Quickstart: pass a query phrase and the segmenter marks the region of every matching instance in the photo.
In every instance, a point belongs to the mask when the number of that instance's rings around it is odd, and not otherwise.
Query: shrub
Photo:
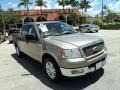
[[[85,24],[87,22],[86,17],[79,17],[79,24]]]
[[[98,25],[102,25],[103,23],[101,19],[96,19],[98,20],[94,20],[93,23],[94,24]]]
[[[102,29],[120,29],[120,23],[105,23],[102,25]]]
[[[96,19],[98,20],[94,20],[93,23],[94,24],[98,25],[103,29],[120,29],[120,23],[106,23],[101,21],[103,20],[100,19]]]

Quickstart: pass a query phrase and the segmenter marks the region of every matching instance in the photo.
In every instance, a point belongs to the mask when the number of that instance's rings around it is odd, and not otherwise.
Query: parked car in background
[[[101,68],[106,64],[107,50],[104,43],[104,40],[96,36],[89,35],[85,34],[82,34],[73,29],[71,26],[63,22],[55,21],[52,21],[48,22],[36,22],[32,23],[24,24],[19,34],[13,36],[14,40],[14,43],[13,41],[16,50],[16,54],[20,57],[26,54],[36,60],[40,62],[41,62],[44,67],[46,73],[48,77],[51,81],[55,81],[61,78],[62,74],[63,76],[72,77],[81,76],[91,72],[95,72],[97,70]]]
[[[20,31],[15,28],[10,28],[12,29],[9,29],[8,33],[8,37],[9,43],[12,43],[13,41],[13,35],[19,32]]]
[[[80,28],[80,31],[84,33],[89,32],[98,32],[100,28],[98,25],[92,24],[87,24],[83,26]]]
[[[3,33],[1,31],[0,33],[0,42],[1,44],[4,40],[5,42],[5,37]]]

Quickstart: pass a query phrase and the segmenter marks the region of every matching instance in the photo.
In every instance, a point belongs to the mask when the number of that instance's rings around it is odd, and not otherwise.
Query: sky
[[[1,5],[3,9],[7,10],[9,8],[13,8],[15,10],[25,10],[25,8],[23,7],[18,8],[18,4],[20,3],[20,0],[0,0]],[[88,9],[87,14],[91,16],[95,16],[95,15],[100,13],[101,9],[102,1],[101,3],[102,0],[88,0],[92,3],[90,3],[92,7],[93,8]],[[115,12],[120,13],[120,0],[103,0],[104,1],[104,5],[105,3],[111,10]],[[62,9],[62,7],[58,5],[57,0],[45,0],[43,1],[47,1],[47,8],[43,7],[43,9]],[[34,9],[40,9],[40,7],[35,6],[35,4],[34,4],[30,6],[29,6],[31,10]],[[64,8],[69,9],[71,8],[71,6],[67,6]],[[36,1],[34,0],[29,0],[33,3]]]

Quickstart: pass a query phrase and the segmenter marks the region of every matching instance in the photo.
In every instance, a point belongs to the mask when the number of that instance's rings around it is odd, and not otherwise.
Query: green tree
[[[42,8],[43,6],[46,7],[48,6],[46,4],[48,3],[46,1],[40,0],[36,0],[36,2],[35,2],[37,6],[41,7],[40,8],[41,14],[42,12]]]
[[[57,1],[59,5],[63,7],[62,13],[64,17],[65,6],[69,5],[69,1],[67,0],[59,0]]]
[[[80,8],[85,12],[87,12],[87,9],[91,8],[90,1],[84,0],[82,0],[79,5],[80,5]]]
[[[29,0],[21,0],[21,1],[18,5],[18,7],[24,6],[27,10],[28,12],[29,10],[29,5],[33,5],[32,4]]]
[[[21,1],[18,5],[18,7],[24,6],[27,10],[28,14],[28,18],[29,16],[29,5],[33,5],[32,4],[29,0],[21,0]],[[30,17],[29,20],[30,22]]]
[[[101,13],[102,19],[103,21],[104,18],[104,10],[106,7],[105,6],[107,5],[104,5],[104,1],[106,0],[101,0],[102,4],[101,8],[102,7]],[[118,0],[110,0],[113,1],[120,1]]]
[[[105,21],[111,23],[109,22],[113,22],[113,18],[114,19],[118,17],[118,14],[110,10],[107,15],[105,19]]]
[[[13,24],[17,25],[15,24],[20,23],[21,23],[21,17],[20,16],[15,14],[15,12],[13,8],[9,8],[6,13],[6,15],[8,19],[8,23]]]
[[[110,10],[106,4],[105,6],[104,4],[103,9],[100,13],[101,16],[103,17],[107,15]]]
[[[117,13],[113,12],[115,11],[110,10],[110,8],[106,5],[103,6],[103,11],[100,12],[100,15],[103,15],[104,18],[102,19],[103,21],[108,23],[114,21],[112,20],[118,16]]]
[[[81,3],[80,1],[79,6],[79,7],[82,11],[82,15],[83,15],[84,9],[84,3]]]
[[[70,20],[71,18],[71,22],[73,25],[77,25],[78,24],[78,20],[79,18],[77,14],[75,12],[76,9],[78,9],[79,3],[77,0],[69,0],[69,2],[68,0],[69,4],[72,8],[72,15],[69,17],[71,17]]]
[[[74,13],[74,11],[77,7],[78,9],[79,3],[79,2],[75,0],[69,0],[69,5],[73,6],[72,7],[72,11],[73,9],[72,13]]]
[[[6,28],[6,29],[9,28],[10,23],[11,24],[16,25],[16,24],[21,22],[21,17],[20,16],[15,14],[14,10],[11,8],[10,8],[6,11],[0,12],[0,16],[3,14],[4,18],[5,23],[4,21]],[[2,22],[2,17],[0,17],[0,25],[1,28],[0,29],[3,29]]]
[[[0,9],[1,17],[2,25],[2,29],[5,35],[6,29],[5,30],[6,26],[5,28],[5,22],[3,13],[4,11],[1,6],[1,2],[0,5]]]

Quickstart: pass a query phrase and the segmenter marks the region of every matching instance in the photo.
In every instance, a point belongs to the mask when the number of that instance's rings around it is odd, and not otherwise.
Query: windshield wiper
[[[61,34],[61,35],[66,34],[72,34],[74,32],[67,31],[63,31]]]
[[[59,34],[48,34],[44,35],[44,37],[53,36],[59,36]]]

